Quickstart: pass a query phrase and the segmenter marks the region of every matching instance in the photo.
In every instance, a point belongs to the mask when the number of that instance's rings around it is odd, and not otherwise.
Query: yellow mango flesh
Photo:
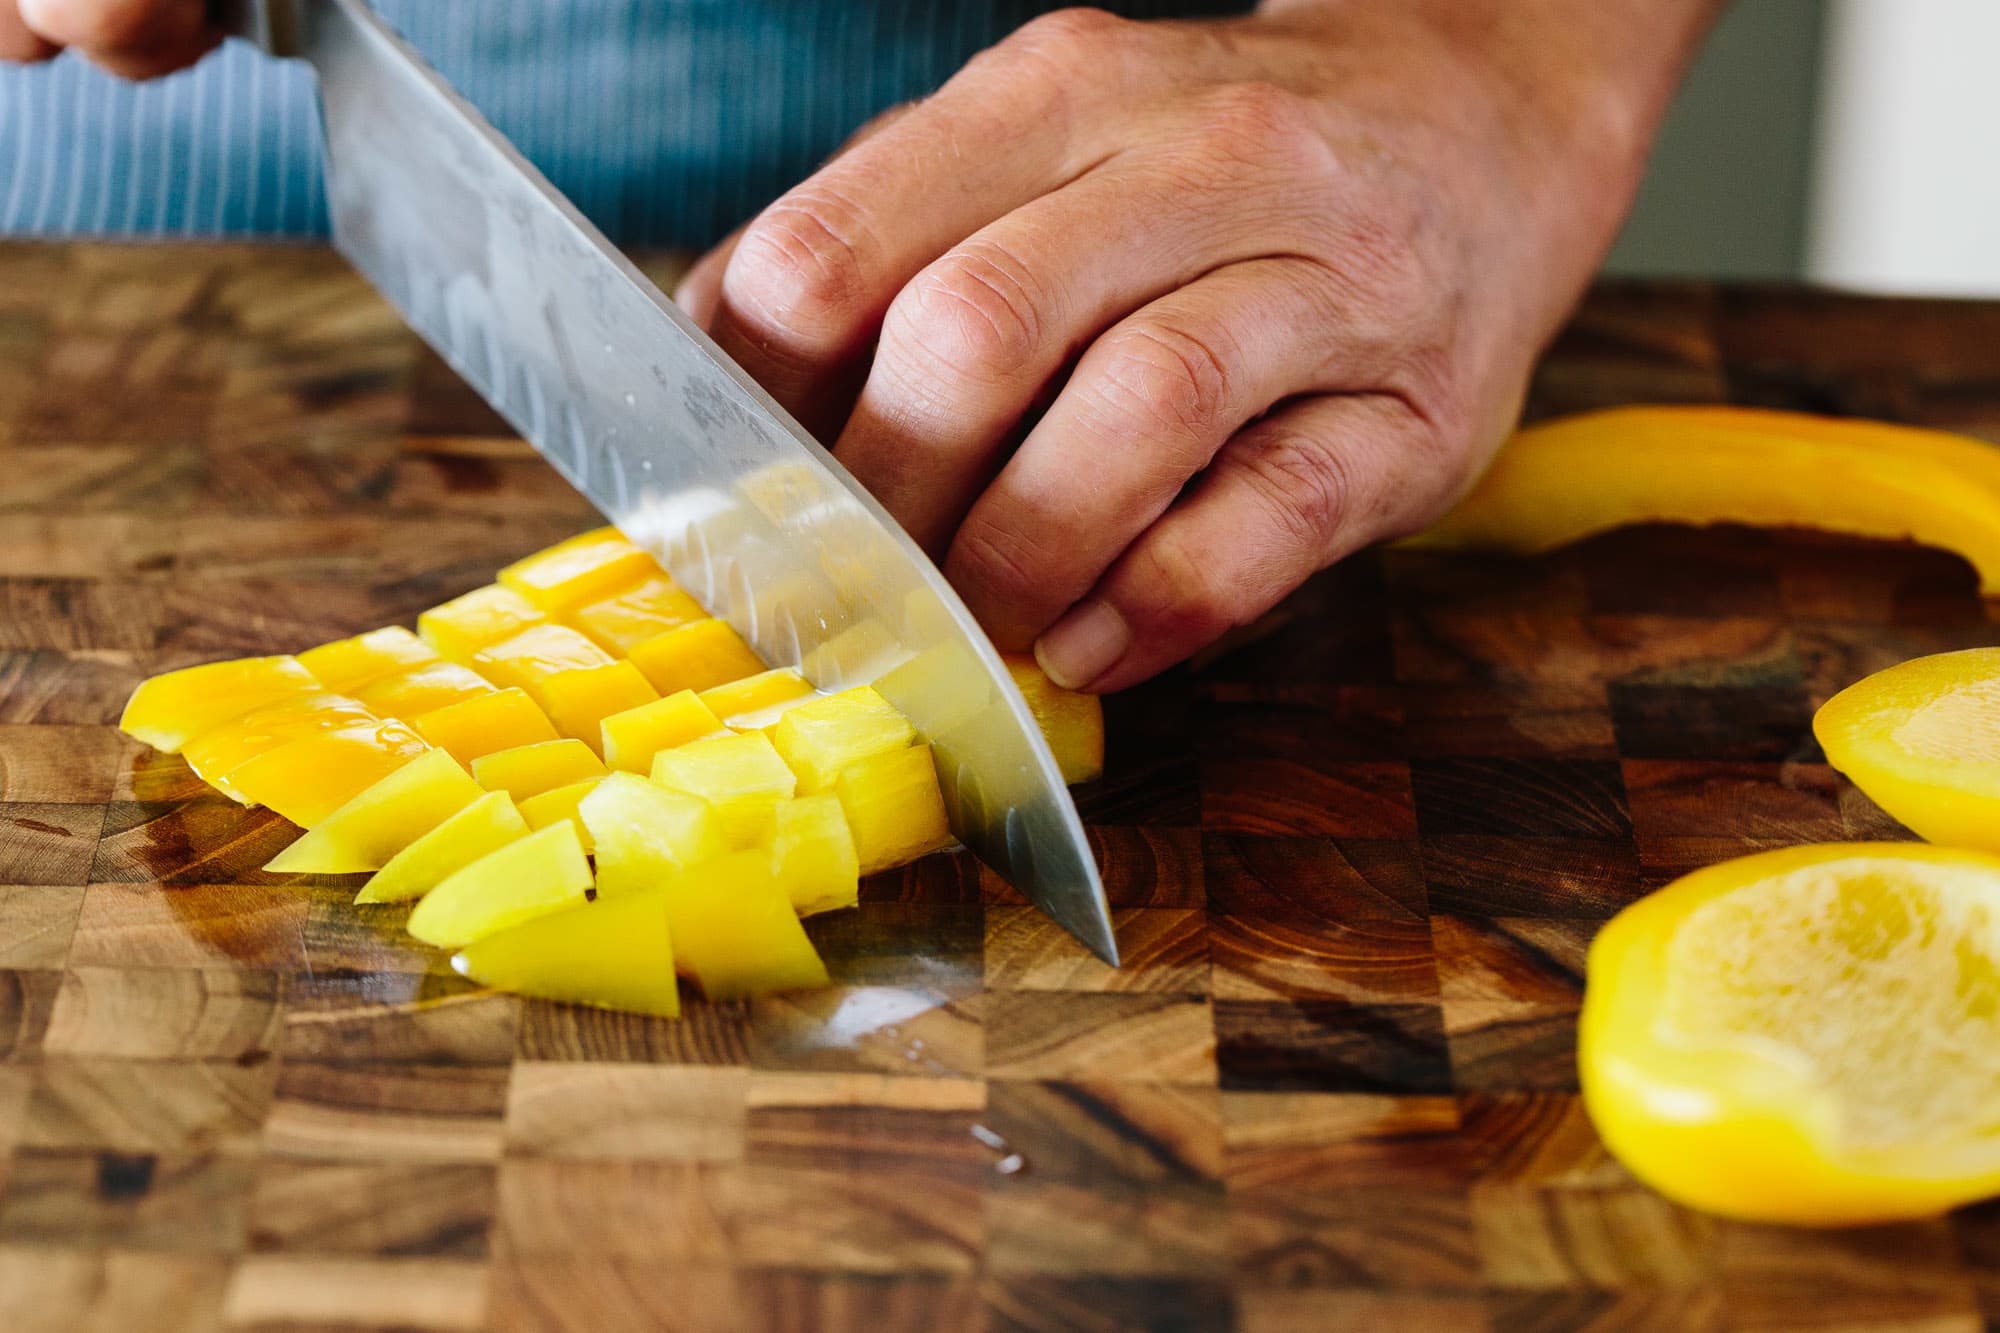
[[[735,847],[748,847],[768,840],[777,803],[796,794],[796,780],[767,737],[756,732],[702,739],[655,755],[651,777],[656,784],[700,798],[709,804],[725,840]]]
[[[597,600],[646,575],[660,572],[656,561],[612,528],[601,528],[582,534],[509,565],[499,572],[498,581],[541,609],[556,612]]]
[[[451,662],[438,662],[375,681],[357,690],[355,697],[379,716],[409,721],[441,708],[495,692],[495,687],[467,667]]]
[[[414,718],[412,725],[428,742],[451,753],[461,763],[469,766],[476,758],[499,751],[561,738],[537,702],[517,686],[469,698]]]
[[[715,858],[680,874],[668,883],[664,893],[668,924],[679,966],[695,977],[710,1000],[742,998],[777,991],[822,987],[830,983],[826,969],[803,929],[787,895],[773,873],[768,855],[762,851],[744,851]]]
[[[579,804],[601,782],[602,778],[589,778],[541,793],[519,803],[520,813],[531,829],[540,830],[559,820],[568,819],[576,823],[584,850],[589,853],[594,851],[594,840],[578,813]]]
[[[692,690],[685,690],[604,718],[600,726],[603,759],[610,767],[636,773],[649,773],[654,756],[661,751],[724,731],[721,722]]]
[[[641,706],[658,698],[645,676],[628,662],[618,661],[595,667],[561,673],[541,681],[538,694],[552,721],[565,735],[580,740],[601,754],[603,721],[606,717]]]
[[[151,677],[138,685],[120,717],[121,730],[160,751],[177,754],[190,740],[224,724],[284,700],[323,691],[320,682],[298,659],[288,656],[272,656],[204,664]]]
[[[343,804],[268,863],[264,869],[277,873],[349,873],[379,870],[400,850],[486,794],[446,751],[430,749],[379,780]]]
[[[654,574],[612,596],[576,608],[566,616],[570,624],[607,651],[622,657],[646,640],[672,628],[706,618],[706,612],[695,599],[664,574]]]
[[[578,817],[594,842],[600,897],[656,892],[684,869],[718,855],[726,849],[712,812],[704,801],[683,793],[670,791],[635,775],[619,772],[605,778],[579,802]]]
[[[613,659],[584,636],[566,626],[551,623],[534,626],[483,648],[471,656],[469,665],[488,680],[501,687],[521,687],[536,696],[539,684],[559,673],[609,664]]]
[[[578,740],[566,738],[499,751],[474,759],[472,766],[473,777],[484,789],[506,791],[518,802],[572,783],[603,775],[607,771],[591,749]]]
[[[301,736],[373,722],[376,716],[354,698],[325,691],[296,696],[261,709],[195,737],[181,751],[190,768],[203,780],[240,803],[248,803],[228,780],[228,775],[237,765]]]
[[[374,681],[439,661],[438,655],[409,630],[400,626],[389,626],[318,646],[298,655],[298,659],[327,690],[350,693]]]
[[[514,590],[491,583],[419,614],[418,635],[442,656],[461,663],[481,649],[548,619],[545,613]]]
[[[1032,657],[1011,654],[1002,656],[1010,674],[1049,745],[1066,785],[1091,781],[1102,775],[1104,764],[1104,717],[1099,696],[1063,689],[1049,679]]]
[[[531,831],[510,797],[504,792],[487,792],[396,853],[362,888],[354,900],[360,904],[408,901],[423,896],[452,875],[506,845],[527,837]]]
[[[863,876],[907,863],[954,843],[929,746],[915,746],[881,753],[848,766],[837,777],[833,789],[845,814]]]
[[[657,893],[599,900],[543,916],[516,927],[491,934],[465,947],[451,962],[461,975],[488,986],[532,997],[673,1018],[680,1014],[677,977],[663,894]]]
[[[592,884],[591,871],[574,824],[566,819],[499,848],[451,875],[422,897],[407,924],[408,932],[420,941],[441,948],[460,948],[484,937],[565,908],[582,905]]]
[[[308,829],[320,823],[354,796],[429,749],[426,743],[405,725],[391,719],[303,736],[238,765],[230,774],[231,783],[249,803],[266,806],[293,823]]]
[[[825,792],[782,802],[776,808],[770,861],[775,877],[800,917],[856,905],[858,899],[859,864],[854,843],[837,797]]]
[[[764,671],[765,665],[730,625],[720,620],[704,619],[663,632],[636,645],[628,656],[663,696],[686,690],[700,691]]]
[[[778,713],[815,696],[816,691],[795,668],[778,668],[762,672],[701,691],[699,695],[705,705],[732,730],[752,730],[775,720]]]
[[[905,748],[913,743],[917,734],[907,719],[871,687],[861,687],[806,702],[788,711],[769,732],[775,748],[797,777],[801,795],[823,791],[831,786],[843,768],[883,752]]]

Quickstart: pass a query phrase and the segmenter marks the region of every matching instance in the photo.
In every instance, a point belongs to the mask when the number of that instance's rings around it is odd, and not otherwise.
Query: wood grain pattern
[[[485,581],[500,563],[593,522],[590,511],[330,254],[310,249],[0,245],[0,911],[0,1329],[127,1329],[856,1330],[1716,1330],[2000,1327],[2000,1204],[1919,1226],[1814,1235],[1716,1222],[1667,1204],[1608,1158],[1581,1107],[1572,1057],[1584,951],[1599,923],[1649,889],[1710,860],[1807,839],[1908,836],[1828,768],[1809,737],[1810,710],[1853,679],[1911,655],[2000,642],[2000,613],[1956,556],[1794,534],[1639,528],[1533,561],[1377,551],[1338,566],[1195,664],[1109,702],[1111,768],[1078,793],[1129,963],[1107,970],[967,856],[939,856],[866,882],[860,908],[810,923],[838,984],[822,993],[691,1008],[680,1023],[485,994],[401,934],[401,909],[352,907],[353,881],[264,875],[290,826],[208,793],[178,758],[144,752],[112,727],[130,687],[146,673],[234,654],[286,651],[396,619]],[[1878,414],[2000,438],[2000,307],[1669,285],[1606,288],[1588,300],[1534,382],[1533,414],[1642,400],[1733,401]]]

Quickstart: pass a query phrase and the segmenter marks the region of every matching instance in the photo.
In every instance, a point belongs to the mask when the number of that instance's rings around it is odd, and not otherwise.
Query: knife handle
[[[286,57],[300,54],[306,0],[206,0],[209,22],[230,35],[252,42],[273,56]]]

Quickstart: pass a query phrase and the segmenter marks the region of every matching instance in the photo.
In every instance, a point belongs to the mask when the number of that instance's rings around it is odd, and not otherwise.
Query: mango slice
[[[600,726],[603,759],[611,767],[637,773],[648,773],[656,753],[725,731],[721,722],[693,690],[682,690],[677,693],[604,718]]]
[[[818,793],[832,786],[842,768],[884,752],[905,748],[914,743],[917,734],[909,721],[873,688],[864,686],[808,701],[784,714],[769,732],[775,748],[797,777],[800,794]]]
[[[823,987],[830,983],[826,969],[803,929],[764,852],[748,851],[720,856],[682,873],[668,883],[664,893],[668,924],[678,964],[695,977],[710,1000],[736,999],[777,991]]]
[[[647,575],[661,572],[653,558],[611,527],[588,531],[505,567],[498,573],[498,581],[541,609],[555,612],[598,600]]]
[[[502,847],[527,837],[531,831],[510,797],[505,792],[488,792],[397,852],[361,889],[354,900],[359,904],[409,901],[423,896],[452,875]]]
[[[431,749],[388,774],[347,801],[264,866],[274,873],[349,873],[378,870],[407,846],[486,794],[446,751]]]
[[[122,713],[119,725],[124,732],[164,753],[178,753],[187,742],[205,732],[279,701],[321,691],[320,681],[296,658],[282,655],[211,663],[161,674],[144,680],[135,690]]]
[[[672,628],[706,618],[707,613],[696,600],[664,573],[643,578],[639,583],[612,596],[575,608],[566,618],[570,624],[612,654],[623,657],[642,642]]]
[[[486,936],[566,908],[583,905],[593,880],[574,824],[565,819],[492,852],[451,875],[420,899],[407,924],[408,933],[422,942],[441,948],[460,948]]]
[[[856,905],[858,901],[859,864],[852,837],[838,799],[831,793],[824,792],[781,802],[775,811],[771,861],[774,876],[800,917]]]
[[[551,623],[534,626],[485,647],[474,653],[467,664],[498,687],[521,687],[535,696],[542,681],[563,672],[605,665],[615,660],[584,636],[566,626]]]
[[[595,901],[540,917],[514,928],[496,932],[468,945],[451,960],[458,973],[482,984],[526,996],[666,1017],[679,1017],[678,984],[663,895],[658,893]]]
[[[537,693],[550,718],[565,735],[581,740],[601,756],[603,719],[650,702],[658,697],[644,675],[628,661],[617,661],[594,667],[564,672],[541,681]]]
[[[1827,758],[1888,813],[1931,842],[2000,853],[2000,648],[1980,648],[1915,659],[1876,673],[1842,691],[1820,709],[1812,724]]]
[[[756,730],[774,723],[785,712],[817,695],[813,687],[796,668],[776,668],[701,691],[699,698],[732,730]]]
[[[602,778],[589,778],[538,794],[519,803],[520,813],[531,829],[540,830],[561,819],[569,819],[577,823],[581,842],[587,854],[594,851],[594,840],[578,813],[579,804],[601,782]]]
[[[308,829],[321,822],[356,795],[429,749],[428,745],[404,724],[389,719],[299,737],[239,765],[229,773],[231,783],[249,803],[264,805],[295,824]]]
[[[1053,683],[1030,655],[1004,654],[1003,659],[1012,678],[1049,745],[1066,785],[1090,781],[1102,775],[1104,764],[1104,722],[1102,704],[1099,696],[1064,689]]]
[[[377,680],[357,690],[355,697],[380,716],[410,722],[427,713],[480,696],[496,692],[494,686],[465,666],[451,662],[437,662]]]
[[[845,815],[863,876],[898,866],[954,843],[929,746],[915,746],[883,752],[845,767],[832,786]]]
[[[561,738],[538,704],[517,686],[482,694],[418,716],[411,724],[431,744],[449,751],[457,761],[468,766],[477,758],[498,751]]]
[[[298,659],[327,690],[350,693],[374,681],[439,661],[438,655],[409,630],[400,626],[389,626],[352,637],[323,644],[299,654]]]
[[[482,788],[507,792],[518,802],[588,778],[603,776],[607,771],[592,750],[579,740],[565,738],[498,751],[476,758],[471,765],[474,777]]]
[[[1632,407],[1572,416],[1521,430],[1502,448],[1491,467],[1459,505],[1411,545],[1540,553],[1622,525],[1647,522],[1736,523],[1824,530],[1878,538],[1912,540],[1958,552],[1975,566],[1986,596],[2000,595],[2000,450],[1979,440],[1915,428],[1740,408]]]
[[[749,847],[769,840],[777,802],[795,795],[796,779],[767,737],[759,733],[743,733],[699,740],[656,754],[651,773],[653,783],[700,798],[709,804],[724,839],[734,847]]]
[[[186,743],[181,753],[190,767],[201,779],[241,804],[250,804],[228,780],[228,773],[245,761],[300,736],[376,721],[375,714],[351,697],[321,691],[292,697],[205,732]]]
[[[697,692],[764,671],[766,665],[727,622],[706,618],[659,634],[637,644],[628,655],[663,697],[688,688]]]
[[[579,802],[578,817],[594,841],[600,897],[658,892],[682,870],[720,854],[725,848],[711,809],[699,798],[668,790],[635,775],[619,772],[605,778]]]
[[[442,656],[463,663],[481,649],[547,620],[547,614],[514,590],[497,584],[488,584],[423,612],[418,617],[418,635]]]

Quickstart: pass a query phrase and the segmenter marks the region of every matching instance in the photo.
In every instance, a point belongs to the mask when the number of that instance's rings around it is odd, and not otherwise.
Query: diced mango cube
[[[1031,656],[1008,654],[1002,658],[1050,747],[1065,783],[1074,784],[1093,780],[1103,773],[1105,732],[1102,705],[1099,696],[1063,689],[1050,680]]]
[[[577,607],[567,615],[569,623],[611,653],[622,657],[643,641],[669,629],[705,618],[707,613],[695,599],[665,574],[655,574],[609,597]]]
[[[705,618],[658,634],[633,647],[628,657],[664,696],[686,689],[700,691],[765,670],[765,664],[726,621]]]
[[[506,792],[488,792],[395,854],[363,887],[354,900],[360,904],[398,902],[419,898],[458,871],[502,847],[529,836],[530,829]]]
[[[484,985],[527,996],[668,1017],[679,1016],[678,984],[663,895],[657,893],[593,901],[534,919],[475,941],[452,959],[452,966],[461,974]]]
[[[210,663],[161,674],[141,682],[123,710],[119,725],[129,735],[166,753],[178,753],[191,738],[282,700],[322,691],[321,684],[299,659],[288,656],[271,656]]]
[[[251,803],[264,805],[301,827],[312,828],[366,788],[429,749],[428,745],[404,724],[390,719],[301,736],[236,766],[229,775],[232,786]]]
[[[534,626],[482,648],[469,659],[469,666],[499,687],[522,687],[534,695],[541,682],[558,673],[608,664],[615,659],[578,632],[558,624],[550,623]]]
[[[518,802],[588,778],[603,776],[607,771],[590,748],[572,737],[511,748],[478,757],[471,764],[473,776],[483,789],[507,791]]]
[[[768,841],[777,802],[795,795],[796,779],[765,735],[753,732],[696,740],[675,749],[658,752],[650,774],[656,784],[703,799],[711,806],[725,842],[740,848]]]
[[[656,561],[613,528],[606,527],[584,533],[502,568],[497,580],[545,611],[556,612],[598,600],[649,574],[661,573]]]
[[[412,722],[421,715],[479,696],[495,693],[495,687],[469,668],[453,662],[441,661],[381,679],[357,690],[355,697],[378,715]]]
[[[441,660],[436,653],[409,630],[400,626],[389,626],[352,637],[323,644],[299,654],[298,659],[327,690],[351,693],[371,682]]]
[[[277,873],[348,873],[379,870],[401,850],[486,794],[446,751],[431,749],[388,774],[347,801],[267,864],[264,869]]]
[[[859,865],[854,843],[838,800],[830,791],[782,802],[776,808],[771,864],[795,911],[802,916],[855,905],[858,900]]]
[[[601,725],[602,754],[608,766],[636,773],[649,773],[655,754],[726,730],[694,691],[685,690],[604,718]]]
[[[928,745],[886,751],[845,767],[832,786],[847,818],[863,876],[905,864],[953,842],[932,755]]]
[[[831,786],[843,768],[881,753],[909,747],[917,736],[909,720],[871,687],[864,686],[809,701],[784,713],[770,732],[775,747],[798,777],[800,793],[820,792]]]
[[[558,733],[538,704],[517,686],[469,698],[414,718],[412,724],[427,741],[450,752],[460,763],[470,765],[475,759],[495,751],[560,739]]]
[[[181,753],[191,769],[206,782],[241,803],[249,804],[228,781],[228,773],[240,764],[300,736],[376,721],[375,715],[352,697],[321,691],[287,698],[203,733],[187,742]]]
[[[827,986],[827,970],[805,933],[783,887],[777,881],[765,850],[734,853],[715,858],[675,876],[665,889],[667,918],[678,965],[695,977],[711,1001],[739,998],[777,991]]]
[[[601,781],[578,805],[578,816],[595,843],[599,896],[656,892],[682,870],[726,851],[710,807],[698,798],[666,789],[634,774],[615,772]]]
[[[520,813],[531,829],[538,830],[562,819],[569,819],[577,823],[580,839],[587,854],[594,851],[594,840],[578,813],[579,804],[603,779],[589,778],[538,794],[519,803]]]
[[[658,697],[644,675],[628,661],[614,661],[604,665],[559,673],[541,680],[537,692],[552,721],[565,735],[581,740],[601,754],[603,721],[607,717],[652,702]]]
[[[737,730],[755,730],[775,722],[781,714],[813,697],[816,691],[796,668],[777,668],[710,688],[699,693],[703,701],[729,728]]]
[[[478,650],[546,620],[548,615],[516,591],[498,584],[490,584],[471,591],[419,614],[418,635],[441,655],[455,661],[465,662]]]
[[[407,931],[420,941],[440,948],[459,948],[491,934],[556,911],[583,904],[592,885],[591,871],[573,823],[565,820],[503,846],[451,875],[421,899],[407,922]]]

